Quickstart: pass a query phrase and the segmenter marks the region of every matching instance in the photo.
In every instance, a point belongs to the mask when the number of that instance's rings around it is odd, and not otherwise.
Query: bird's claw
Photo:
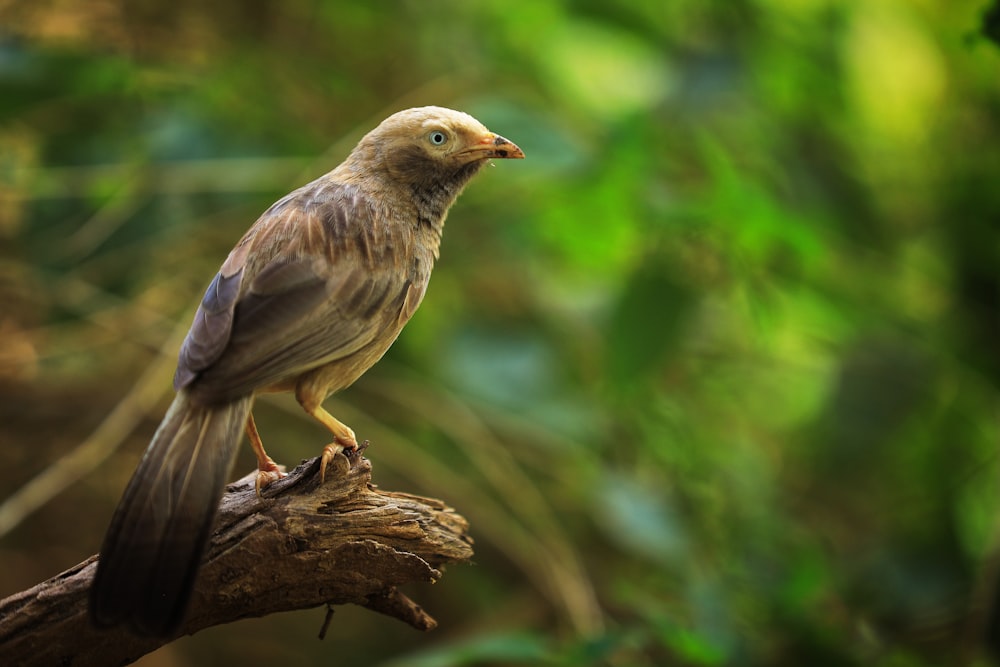
[[[333,442],[326,445],[323,450],[320,463],[320,483],[325,483],[325,473],[328,466],[338,454],[343,453],[349,457],[360,450],[359,445],[351,432],[351,440],[338,438]]]
[[[263,469],[258,469],[255,482],[255,489],[257,497],[261,497],[262,490],[272,483],[287,475],[275,465],[273,468]]]
[[[322,453],[320,465],[320,482],[322,485],[325,481],[325,473],[329,464],[334,458],[338,454],[345,451],[345,447],[337,442],[333,442],[325,446]]]

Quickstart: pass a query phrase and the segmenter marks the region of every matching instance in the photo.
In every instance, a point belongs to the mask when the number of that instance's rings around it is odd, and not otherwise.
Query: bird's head
[[[405,110],[390,116],[361,140],[352,155],[368,167],[387,175],[398,183],[410,186],[425,187],[456,185],[460,188],[484,165],[491,159],[515,159],[524,157],[522,150],[512,142],[492,132],[469,114],[441,107],[429,106]]]

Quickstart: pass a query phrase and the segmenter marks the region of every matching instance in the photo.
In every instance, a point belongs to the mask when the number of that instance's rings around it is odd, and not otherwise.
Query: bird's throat
[[[418,226],[429,226],[440,233],[448,211],[469,181],[485,164],[486,160],[479,160],[461,166],[458,170],[444,173],[439,171],[430,178],[413,180],[410,185],[410,193],[417,212]]]

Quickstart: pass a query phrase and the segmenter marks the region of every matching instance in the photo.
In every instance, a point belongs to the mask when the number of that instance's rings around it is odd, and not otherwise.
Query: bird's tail
[[[168,636],[180,626],[212,528],[220,496],[235,457],[254,397],[247,396],[228,403],[208,406],[193,403],[185,390],[180,392],[170,407],[137,468],[115,512],[103,544],[90,597],[90,614],[99,627],[127,623],[141,635]]]

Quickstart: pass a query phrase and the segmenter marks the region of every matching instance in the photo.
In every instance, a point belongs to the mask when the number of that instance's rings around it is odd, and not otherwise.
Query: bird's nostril
[[[496,146],[500,146],[505,144],[510,143],[509,141],[504,138],[500,136],[497,136],[494,141],[494,145]]]

